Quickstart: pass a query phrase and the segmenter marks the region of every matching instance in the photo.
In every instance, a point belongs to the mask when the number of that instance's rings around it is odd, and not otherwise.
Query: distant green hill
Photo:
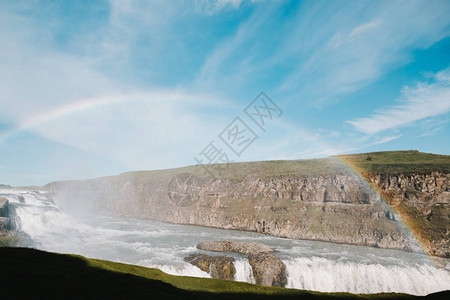
[[[0,248],[0,261],[2,276],[0,283],[0,294],[3,299],[168,299],[335,299],[397,299],[436,298],[438,294],[433,294],[426,297],[419,297],[403,294],[388,293],[368,295],[355,295],[347,293],[323,293],[273,287],[266,287],[245,283],[215,279],[174,276],[164,273],[160,270],[94,259],[88,259],[81,256],[57,254],[24,248]],[[439,295],[443,297],[449,296],[449,292],[444,292]]]

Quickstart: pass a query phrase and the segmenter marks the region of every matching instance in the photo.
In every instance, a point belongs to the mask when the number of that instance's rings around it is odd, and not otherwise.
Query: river
[[[208,253],[195,248],[199,242],[214,240],[251,241],[266,244],[277,250],[274,254],[286,264],[288,281],[287,287],[327,292],[373,293],[382,292],[401,292],[418,295],[424,295],[434,292],[450,289],[450,259],[431,257],[426,255],[395,250],[312,241],[286,239],[250,232],[225,230],[186,225],[171,224],[150,220],[99,215],[91,215],[75,216],[67,214],[55,205],[44,192],[7,189],[0,189],[0,196],[8,198],[11,206],[15,208],[19,228],[30,236],[35,243],[34,248],[55,252],[79,254],[88,257],[157,268],[169,274],[202,277],[210,277],[209,274],[184,261],[184,257],[192,253]],[[251,268],[245,256],[234,254],[225,254],[235,257],[236,281],[254,282]]]

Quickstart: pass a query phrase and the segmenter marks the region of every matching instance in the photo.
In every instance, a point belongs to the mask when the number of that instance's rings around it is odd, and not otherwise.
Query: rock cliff
[[[87,210],[96,212],[147,218],[174,223],[191,224],[228,229],[254,231],[287,238],[316,240],[340,243],[419,251],[419,247],[411,237],[411,232],[416,236],[430,254],[450,257],[450,156],[428,154],[414,151],[369,153],[313,160],[276,161],[230,164],[225,171],[211,176],[203,173],[201,167],[189,167],[169,170],[132,172],[114,176],[89,180],[51,183],[44,187],[52,192],[56,203],[66,210]]]

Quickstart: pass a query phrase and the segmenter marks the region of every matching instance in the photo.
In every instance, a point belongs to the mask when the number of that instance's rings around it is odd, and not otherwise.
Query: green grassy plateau
[[[333,156],[327,158],[300,160],[281,160],[249,162],[230,163],[228,167],[223,169],[220,174],[213,174],[219,177],[235,179],[242,178],[250,174],[254,174],[260,177],[274,177],[293,174],[298,175],[327,175],[345,171],[348,164],[356,167],[365,173],[382,174],[402,174],[407,175],[413,173],[429,174],[437,171],[446,173],[450,173],[450,156],[419,152],[415,150],[408,150],[406,151],[389,151]],[[189,167],[162,170],[152,171],[139,171],[120,174],[119,177],[131,179],[134,178],[144,178],[153,182],[185,172],[194,174],[199,177],[208,176],[201,167],[195,166],[187,166]]]
[[[250,284],[224,280],[188,277],[174,276],[166,274],[160,270],[94,259],[90,259],[80,256],[51,253],[28,248],[0,248],[0,262],[2,277],[0,281],[0,293],[2,299],[165,299],[313,299],[404,299],[448,297],[450,292],[445,292],[429,295],[425,297],[418,297],[402,294],[389,293],[366,295],[357,295],[345,293],[323,293],[273,287],[267,287]]]

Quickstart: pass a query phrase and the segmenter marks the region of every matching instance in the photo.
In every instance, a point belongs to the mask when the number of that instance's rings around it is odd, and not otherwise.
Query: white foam
[[[337,262],[321,258],[314,257],[310,258],[298,258],[284,261],[286,265],[288,274],[288,283],[287,287],[327,292],[375,293],[382,292],[396,292],[407,293],[417,295],[425,295],[434,292],[450,289],[450,273],[443,269],[439,269],[432,266],[423,264],[413,267],[399,266],[393,265],[387,266],[379,264],[356,263],[350,262]]]
[[[235,269],[236,271],[234,280],[243,282],[254,283],[256,282],[253,275],[253,271],[251,266],[246,258],[237,258],[234,263]]]
[[[187,254],[198,251],[194,246],[204,240],[222,239],[262,241],[277,248],[278,254],[287,267],[288,283],[287,287],[328,292],[374,293],[382,292],[401,292],[418,295],[424,295],[434,292],[450,289],[450,267],[449,260],[442,260],[442,267],[438,268],[416,255],[404,252],[392,252],[380,249],[290,240],[267,236],[253,235],[247,232],[221,231],[217,229],[168,224],[152,221],[119,218],[119,217],[94,216],[84,219],[72,217],[55,206],[45,193],[4,189],[0,189],[0,195],[8,198],[15,209],[22,230],[28,234],[37,244],[37,248],[50,251],[79,254],[89,257],[141,265],[160,269],[168,274],[201,277],[210,277],[209,274],[182,260]],[[255,283],[251,266],[245,257],[235,257],[236,281]],[[24,203],[19,200],[19,196],[24,196]]]

